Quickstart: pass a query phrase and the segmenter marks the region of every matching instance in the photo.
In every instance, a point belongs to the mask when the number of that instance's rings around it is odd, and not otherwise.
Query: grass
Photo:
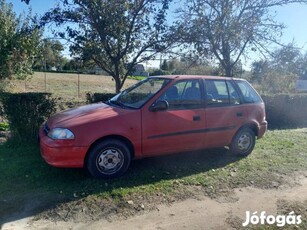
[[[45,164],[40,155],[38,146],[17,146],[13,148],[6,145],[0,145],[0,179],[1,183],[0,190],[0,216],[11,215],[19,211],[23,203],[29,200],[29,197],[35,198],[43,195],[49,197],[50,202],[43,210],[48,210],[50,206],[59,205],[63,202],[81,200],[84,204],[89,203],[93,200],[106,200],[113,205],[126,203],[130,199],[140,200],[138,202],[160,199],[164,200],[183,199],[191,195],[195,188],[212,197],[218,196],[229,189],[251,185],[263,188],[272,188],[272,182],[285,183],[280,175],[291,174],[296,171],[307,169],[307,129],[298,129],[296,130],[283,130],[269,131],[263,139],[258,140],[256,147],[252,154],[246,158],[239,158],[228,155],[224,150],[217,150],[203,151],[146,159],[133,162],[126,175],[120,178],[111,180],[97,180],[89,177],[83,169],[64,169],[54,168]]]
[[[148,77],[142,76],[128,76],[128,80],[129,79],[140,81],[145,79]]]

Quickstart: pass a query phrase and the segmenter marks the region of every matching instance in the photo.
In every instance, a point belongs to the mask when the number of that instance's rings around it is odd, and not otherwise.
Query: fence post
[[[47,92],[47,75],[45,70],[44,75],[45,79],[44,77],[45,81],[45,83],[44,81],[45,85],[45,92]]]
[[[78,71],[78,99],[80,96],[80,71]]]

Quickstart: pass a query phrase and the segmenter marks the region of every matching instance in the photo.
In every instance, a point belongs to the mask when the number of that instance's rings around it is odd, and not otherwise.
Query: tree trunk
[[[225,73],[226,77],[234,77],[231,75],[233,75],[232,71],[232,67],[228,65],[226,66],[225,67]]]
[[[113,76],[113,78],[115,81],[115,86],[116,94],[120,93],[121,87],[121,80],[119,76]]]

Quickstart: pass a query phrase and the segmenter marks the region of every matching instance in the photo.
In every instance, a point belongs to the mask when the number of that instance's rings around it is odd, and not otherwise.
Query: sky
[[[289,5],[272,9],[276,15],[275,20],[282,23],[287,27],[284,31],[283,35],[280,39],[282,43],[287,44],[293,41],[296,46],[302,49],[302,52],[307,52],[307,5],[295,4],[291,4]],[[14,11],[18,14],[22,13],[23,11],[27,12],[28,8],[31,7],[33,12],[31,13],[41,15],[49,9],[55,5],[56,1],[54,0],[30,0],[29,6],[20,0],[6,0],[9,2],[13,3]],[[69,55],[68,50],[64,50],[64,55]],[[259,58],[255,56],[251,59],[256,59]]]

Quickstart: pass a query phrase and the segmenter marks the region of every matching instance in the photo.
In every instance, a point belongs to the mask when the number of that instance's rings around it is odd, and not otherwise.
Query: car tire
[[[255,145],[256,139],[255,134],[252,129],[248,127],[243,127],[245,128],[242,128],[237,132],[233,138],[231,145],[229,147],[229,152],[234,155],[241,156],[248,156],[253,150]]]
[[[98,143],[90,150],[87,160],[86,165],[87,169],[92,176],[96,178],[113,178],[118,177],[122,175],[126,172],[129,167],[131,160],[131,154],[129,148],[122,142],[118,140],[113,139],[109,139]]]

